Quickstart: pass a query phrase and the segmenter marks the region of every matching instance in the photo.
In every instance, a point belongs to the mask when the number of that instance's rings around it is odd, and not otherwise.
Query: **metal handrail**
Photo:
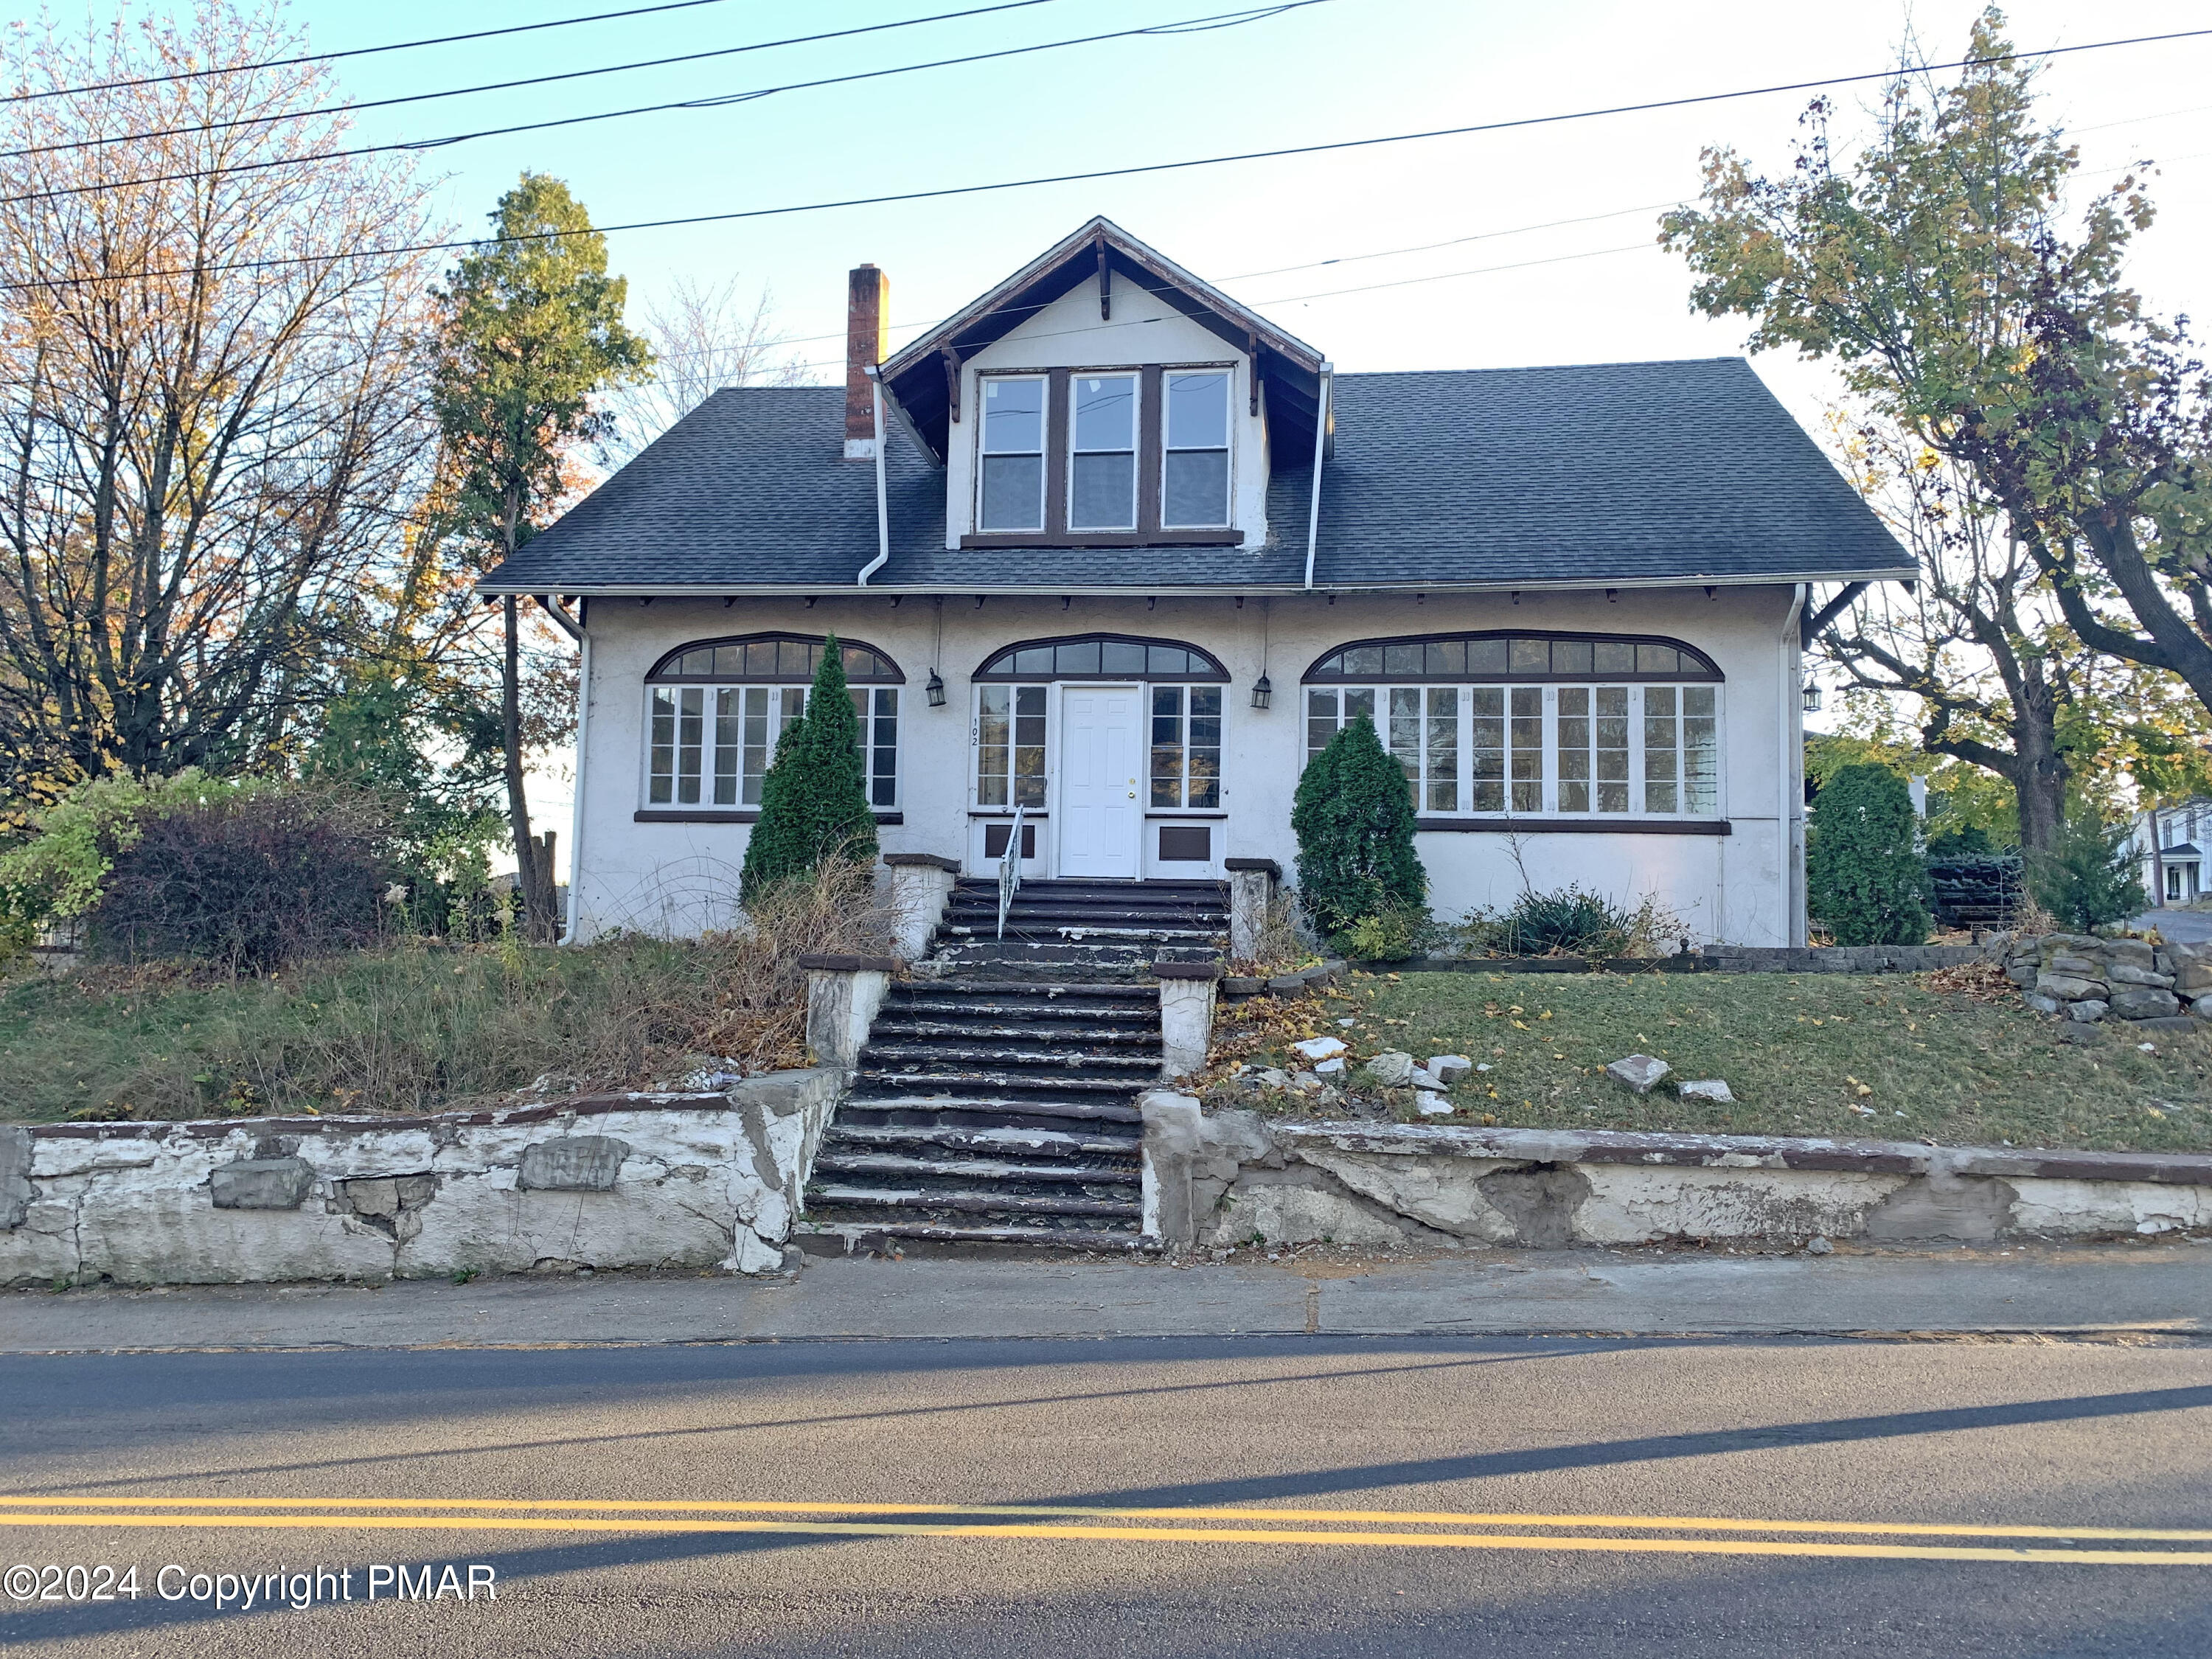
[[[1010,834],[1000,867],[997,938],[1002,940],[1006,917],[1021,883],[1020,864],[1024,816],[1024,805],[1017,803]]]

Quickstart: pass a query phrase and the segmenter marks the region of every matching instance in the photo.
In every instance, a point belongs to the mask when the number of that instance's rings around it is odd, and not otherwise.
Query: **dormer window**
[[[994,376],[983,380],[978,511],[978,526],[985,532],[1039,532],[1044,528],[1044,466],[1047,380],[1042,376]]]
[[[1072,532],[1133,531],[1137,524],[1137,456],[1139,378],[1133,374],[1078,374],[1071,377],[1071,461],[1068,526]]]
[[[1162,526],[1175,528],[1212,528],[1230,523],[1230,373],[1221,368],[1194,372],[1168,372],[1164,377],[1165,424],[1162,503]]]
[[[1234,432],[1240,368],[1202,363],[978,372],[974,528],[963,542],[969,545],[1085,546],[1227,545],[1236,543]]]

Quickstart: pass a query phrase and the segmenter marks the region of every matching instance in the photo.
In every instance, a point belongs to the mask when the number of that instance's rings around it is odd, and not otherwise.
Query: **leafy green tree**
[[[2124,281],[2128,248],[2153,217],[2141,180],[2127,176],[2094,196],[2074,224],[2063,222],[2078,150],[2037,108],[2035,57],[2015,53],[1995,6],[1973,26],[1967,66],[1952,85],[1905,70],[1887,86],[1875,138],[1852,151],[1831,140],[1827,100],[1813,104],[1794,169],[1762,178],[1731,150],[1707,150],[1702,205],[1665,215],[1662,237],[1698,272],[1692,305],[1709,315],[1750,318],[1752,350],[1785,347],[1838,363],[1860,408],[1923,451],[1923,475],[1948,487],[1937,532],[1958,572],[1962,526],[2002,525],[1963,593],[1936,635],[1938,653],[1873,677],[1928,698],[1933,728],[1977,763],[2007,768],[2020,788],[2021,843],[2051,842],[2079,754],[2068,752],[2062,667],[2072,647],[2173,674],[2212,708],[2212,485],[2200,464],[2212,441],[2212,398],[2177,323],[2159,322]],[[1993,665],[1993,690],[1945,713],[1970,649]],[[1868,662],[1875,630],[1828,631],[1824,639]],[[2039,604],[2054,604],[2071,638],[2062,642],[2034,617]],[[1978,723],[2004,728],[2013,744],[1978,750]]]
[[[608,274],[605,240],[562,180],[526,172],[490,215],[494,234],[459,262],[441,298],[434,400],[454,476],[451,512],[458,530],[486,565],[514,556],[573,485],[566,465],[578,447],[604,436],[607,422],[596,404],[607,390],[642,378],[652,364],[650,349],[623,324],[627,282]],[[532,834],[525,791],[518,601],[504,598],[501,713],[506,793],[529,938],[544,942],[554,936],[552,872],[547,851]]]
[[[1822,786],[1815,799],[1808,829],[1807,872],[1808,908],[1841,945],[1917,945],[1925,942],[1930,927],[1926,869],[1915,848],[1916,819],[1905,778],[1887,766],[1868,763],[1842,767]]]
[[[742,896],[746,903],[781,881],[811,872],[832,858],[872,865],[878,848],[875,818],[866,796],[859,727],[836,635],[827,639],[803,715],[787,727],[763,781],[761,814],[752,829],[742,868]]]
[[[1298,888],[1304,907],[1316,927],[1331,938],[1345,934],[1360,921],[1421,907],[1426,896],[1426,875],[1414,848],[1416,816],[1404,769],[1384,751],[1370,720],[1346,720],[1325,749],[1308,764],[1297,788],[1291,821],[1298,844]]]
[[[2085,805],[2076,805],[2053,848],[2028,860],[2030,887],[2039,901],[2064,927],[2085,933],[2127,921],[2146,907],[2130,819],[2107,820]]]

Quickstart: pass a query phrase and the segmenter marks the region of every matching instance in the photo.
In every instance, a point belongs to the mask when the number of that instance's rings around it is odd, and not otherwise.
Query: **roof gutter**
[[[1304,568],[1304,589],[1312,591],[1314,585],[1322,471],[1331,414],[1334,364],[1325,362],[1319,368],[1320,386],[1312,471],[1309,526],[1309,537]]]
[[[878,551],[876,556],[859,572],[855,586],[866,587],[871,576],[888,562],[890,555],[884,412],[884,393],[878,365],[871,364],[864,369],[871,383],[873,424],[873,456],[878,526]]]
[[[1796,583],[1858,580],[1901,581],[1913,579],[1905,570],[1785,571],[1740,574],[1693,573],[1654,577],[1577,578],[1550,580],[1514,578],[1474,582],[1431,580],[1395,584],[1371,582],[1317,585],[1310,591],[1350,596],[1501,594],[1510,592],[1668,590],[1694,587],[1788,589]],[[1061,596],[1138,599],[1168,592],[1196,596],[1272,593],[1294,595],[1306,590],[1294,579],[1278,583],[1248,580],[1212,584],[1134,583],[1115,586],[957,581],[908,582],[888,587],[870,585],[870,593],[1012,597]],[[562,594],[598,599],[714,599],[732,597],[804,597],[842,591],[842,578],[811,582],[720,582],[687,584],[590,583],[562,579],[558,585]],[[548,585],[542,575],[508,585],[494,571],[475,584],[479,596],[535,595]]]

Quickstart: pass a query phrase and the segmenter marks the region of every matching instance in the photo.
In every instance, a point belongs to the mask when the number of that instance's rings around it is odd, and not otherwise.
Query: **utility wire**
[[[1335,0],[1282,0],[1279,4],[1145,27],[783,84],[744,91],[479,130],[432,139],[400,141],[127,179],[112,179],[0,198],[1,206],[221,175],[227,176],[397,151],[420,152],[488,137],[572,126],[649,113],[720,107],[766,98],[781,93],[805,90],[1141,36],[1179,34],[1242,26]]]
[[[36,100],[179,81],[195,80],[263,69],[336,61],[352,58],[477,40],[635,16],[690,9],[706,5],[725,3],[726,0],[664,0],[664,3],[457,34],[216,67],[203,70],[139,77],[0,97],[0,105]]]
[[[362,111],[691,63],[972,17],[1058,3],[1054,0],[1001,0],[1000,3],[888,22],[660,58],[447,89],[207,123],[0,151],[0,158],[39,155],[61,150],[88,149],[192,134],[216,132],[337,113],[350,114]]]
[[[6,283],[5,289],[52,288],[159,276],[197,275],[422,252],[472,250],[507,241],[546,241],[580,236],[738,222],[848,208],[953,198],[1047,185],[1152,174],[1232,163],[1349,150],[1686,106],[1893,78],[1899,71],[1888,70],[1516,119],[1125,167],[702,215],[681,216],[574,230],[548,230],[514,237],[428,242],[314,255],[280,256],[201,266],[167,268]],[[2197,29],[1914,66],[1911,73],[1923,73],[2212,35],[2212,29]]]

